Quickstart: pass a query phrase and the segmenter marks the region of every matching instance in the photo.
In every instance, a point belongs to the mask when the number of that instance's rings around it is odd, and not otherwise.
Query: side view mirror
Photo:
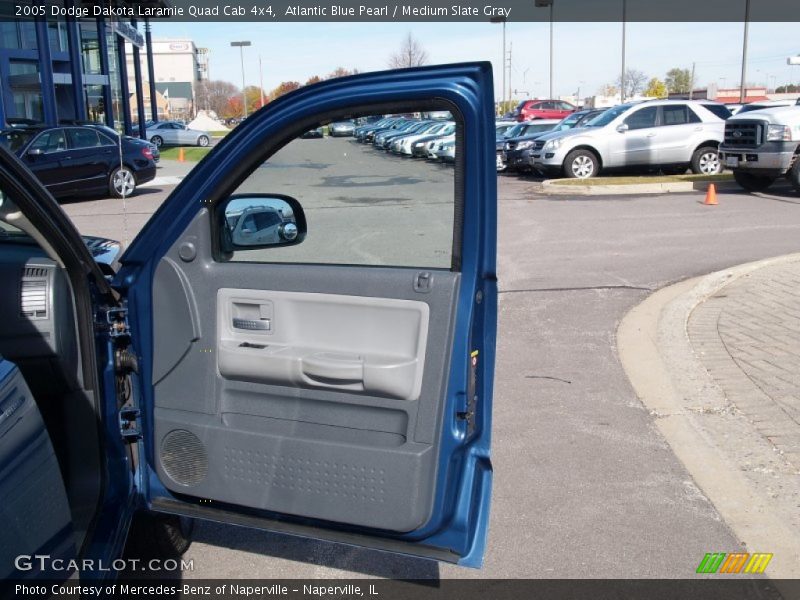
[[[285,246],[301,243],[306,236],[306,220],[302,207],[296,199],[287,196],[275,194],[244,194],[230,196],[217,211],[220,236],[220,247],[224,253],[247,249],[260,249]]]
[[[40,156],[44,154],[43,150],[40,148],[32,148],[34,149],[30,149],[27,153],[28,156]]]
[[[624,123],[622,123],[616,127],[616,130],[620,133],[624,133],[629,130],[629,128],[628,124]]]

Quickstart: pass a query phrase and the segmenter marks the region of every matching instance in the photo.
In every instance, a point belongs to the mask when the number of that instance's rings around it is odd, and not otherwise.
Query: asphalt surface
[[[652,291],[672,282],[753,260],[797,251],[800,243],[800,197],[781,187],[768,196],[720,192],[718,207],[702,206],[702,193],[665,196],[568,198],[542,195],[538,186],[522,177],[499,177],[499,275],[501,288],[493,440],[495,480],[489,542],[484,569],[478,571],[337,545],[207,523],[198,524],[187,558],[194,559],[195,570],[183,577],[347,577],[370,576],[413,578],[483,577],[488,578],[541,578],[690,577],[706,552],[737,550],[739,542],[666,444],[628,382],[616,354],[615,331],[621,318]],[[122,202],[110,200],[74,202],[64,206],[84,233],[129,239],[166,195],[166,188],[155,188],[126,201],[127,217],[121,216]],[[388,167],[437,170],[441,167],[381,156],[367,156],[363,167],[383,174]],[[349,197],[367,197],[364,189],[329,179],[344,207]],[[311,141],[310,162],[325,163],[326,141]],[[426,209],[411,207],[421,220]]]

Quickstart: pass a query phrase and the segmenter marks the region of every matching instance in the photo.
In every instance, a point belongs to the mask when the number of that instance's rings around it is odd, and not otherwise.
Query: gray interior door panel
[[[415,289],[419,269],[369,267],[367,277],[363,267],[302,265],[215,261],[211,255],[209,212],[204,208],[159,264],[153,284],[154,327],[155,461],[159,477],[168,490],[200,498],[299,516],[401,532],[417,529],[428,521],[433,506],[442,413],[449,371],[459,274],[443,270],[430,271],[431,283],[423,292]]]
[[[225,378],[301,387],[363,392],[371,395],[410,400],[419,399],[427,337],[429,310],[427,303],[419,301],[301,292],[283,292],[224,288],[217,292],[217,350],[220,375]]]

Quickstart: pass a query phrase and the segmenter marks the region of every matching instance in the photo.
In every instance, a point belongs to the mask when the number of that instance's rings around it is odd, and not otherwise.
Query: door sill
[[[190,504],[166,498],[155,498],[151,504],[151,511],[166,513],[267,531],[305,538],[362,547],[380,551],[406,555],[455,564],[461,559],[457,554],[448,550],[396,539],[376,537],[364,534],[321,528],[254,515],[242,514],[228,510]]]

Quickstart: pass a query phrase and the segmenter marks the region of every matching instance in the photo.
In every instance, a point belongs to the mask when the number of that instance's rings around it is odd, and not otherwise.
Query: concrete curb
[[[559,180],[544,180],[542,184],[542,192],[559,195],[630,195],[653,194],[682,193],[697,191],[706,191],[710,182],[695,182],[687,181],[660,183],[626,184],[592,185],[566,185],[554,183]],[[713,182],[718,190],[742,190],[734,181]]]
[[[752,551],[774,553],[767,573],[774,579],[800,578],[800,538],[791,532],[784,517],[776,514],[763,490],[757,488],[728,456],[721,451],[690,407],[707,402],[709,394],[721,393],[710,375],[696,358],[688,336],[687,327],[689,316],[696,306],[735,280],[763,267],[800,260],[800,254],[792,254],[742,265],[670,286],[657,291],[628,313],[620,323],[617,333],[617,344],[621,362],[637,395],[655,419],[654,423],[674,452],[738,538]],[[687,390],[695,390],[695,397],[689,396]],[[737,549],[708,549],[731,552]]]

